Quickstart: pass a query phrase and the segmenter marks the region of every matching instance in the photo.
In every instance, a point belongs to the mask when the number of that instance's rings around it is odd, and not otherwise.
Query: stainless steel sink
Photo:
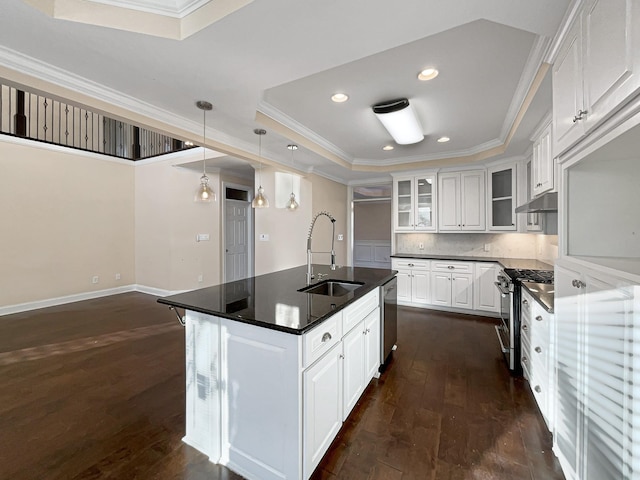
[[[306,293],[337,297],[343,296],[351,292],[365,284],[361,282],[350,282],[331,280],[326,280],[317,284],[302,288],[298,291]]]

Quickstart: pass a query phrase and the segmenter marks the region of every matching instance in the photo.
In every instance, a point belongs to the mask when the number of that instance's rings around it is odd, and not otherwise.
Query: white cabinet
[[[432,285],[431,304],[441,306],[471,309],[473,306],[473,264],[468,262],[453,262],[433,261],[431,276]]]
[[[303,373],[304,395],[303,393],[305,418],[304,425],[304,478],[309,478],[325,453],[342,426],[343,418],[343,406],[342,402],[343,394],[343,378],[342,349],[340,345],[336,345],[321,359]]]
[[[380,354],[380,309],[376,308],[344,336],[342,341],[343,349],[343,420],[345,420],[356,404],[369,382],[377,373],[381,363]]]
[[[532,154],[531,191],[534,197],[546,192],[554,189],[554,162],[552,154],[551,125],[548,125],[534,142]]]
[[[399,304],[408,305],[426,305],[430,303],[430,263],[428,260],[408,259],[402,259],[392,258],[392,268],[398,271],[397,277],[398,281],[397,289],[397,300]]]
[[[440,231],[485,231],[486,224],[485,171],[468,171],[457,173],[443,173],[438,175],[438,222]]]
[[[434,173],[428,175],[394,178],[393,189],[393,207],[394,231],[398,232],[415,231],[434,231],[436,227],[435,219],[436,193],[436,177]]]
[[[564,258],[556,267],[555,282],[556,293],[554,330],[555,334],[556,401],[554,429],[554,448],[567,478],[584,480],[634,478],[639,476],[640,453],[637,448],[640,437],[640,420],[638,416],[640,373],[638,358],[640,354],[640,334],[635,326],[638,313],[639,285],[626,281]]]
[[[599,124],[627,99],[637,92],[640,87],[640,4],[635,0],[586,0],[560,47],[552,70],[553,94],[554,157],[566,150],[585,134]]]
[[[476,310],[486,311],[496,313],[500,312],[501,299],[499,291],[495,285],[500,268],[499,264],[495,263],[488,263],[477,262],[475,265],[475,280],[473,290],[474,299],[473,308]]]
[[[551,316],[523,287],[521,302],[521,361],[524,376],[528,381],[541,413],[548,427],[551,427],[552,397],[552,379],[550,363],[552,343],[550,333]]]
[[[502,231],[514,231],[517,229],[515,208],[516,208],[516,164],[510,164],[488,168],[488,197],[489,201],[488,210],[488,218],[489,230]]]

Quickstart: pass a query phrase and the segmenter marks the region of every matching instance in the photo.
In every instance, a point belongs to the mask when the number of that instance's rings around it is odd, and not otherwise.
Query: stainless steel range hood
[[[549,212],[558,212],[558,196],[557,192],[550,192],[542,195],[531,200],[525,204],[520,206],[515,209],[515,213],[526,213]]]

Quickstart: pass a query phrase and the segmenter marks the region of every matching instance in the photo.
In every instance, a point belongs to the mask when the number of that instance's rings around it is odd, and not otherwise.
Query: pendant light
[[[286,208],[290,211],[295,211],[300,206],[296,200],[294,191],[294,177],[291,173],[291,185],[292,189],[289,200],[287,203]],[[292,169],[294,165],[294,151],[298,149],[298,146],[294,144],[291,144],[286,146],[291,151]]]
[[[261,142],[262,136],[266,134],[266,130],[262,129],[254,129],[254,133],[259,136],[259,158],[260,162],[259,173],[259,187],[257,193],[252,202],[252,208],[269,208],[269,202],[267,198],[264,194],[264,190],[261,184],[261,173],[262,169],[261,152]]]
[[[213,107],[211,103],[206,101],[197,101],[196,106],[203,111],[203,146],[202,144],[203,152],[203,173],[200,179],[200,185],[197,190],[195,200],[199,202],[210,202],[216,200],[216,195],[209,185],[209,179],[206,174],[206,112],[212,110]]]

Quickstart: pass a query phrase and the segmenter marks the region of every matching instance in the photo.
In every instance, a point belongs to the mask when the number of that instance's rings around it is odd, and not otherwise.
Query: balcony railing
[[[126,159],[133,161],[183,150],[192,147],[177,139],[93,112],[83,107],[6,85],[0,85],[0,133]]]

